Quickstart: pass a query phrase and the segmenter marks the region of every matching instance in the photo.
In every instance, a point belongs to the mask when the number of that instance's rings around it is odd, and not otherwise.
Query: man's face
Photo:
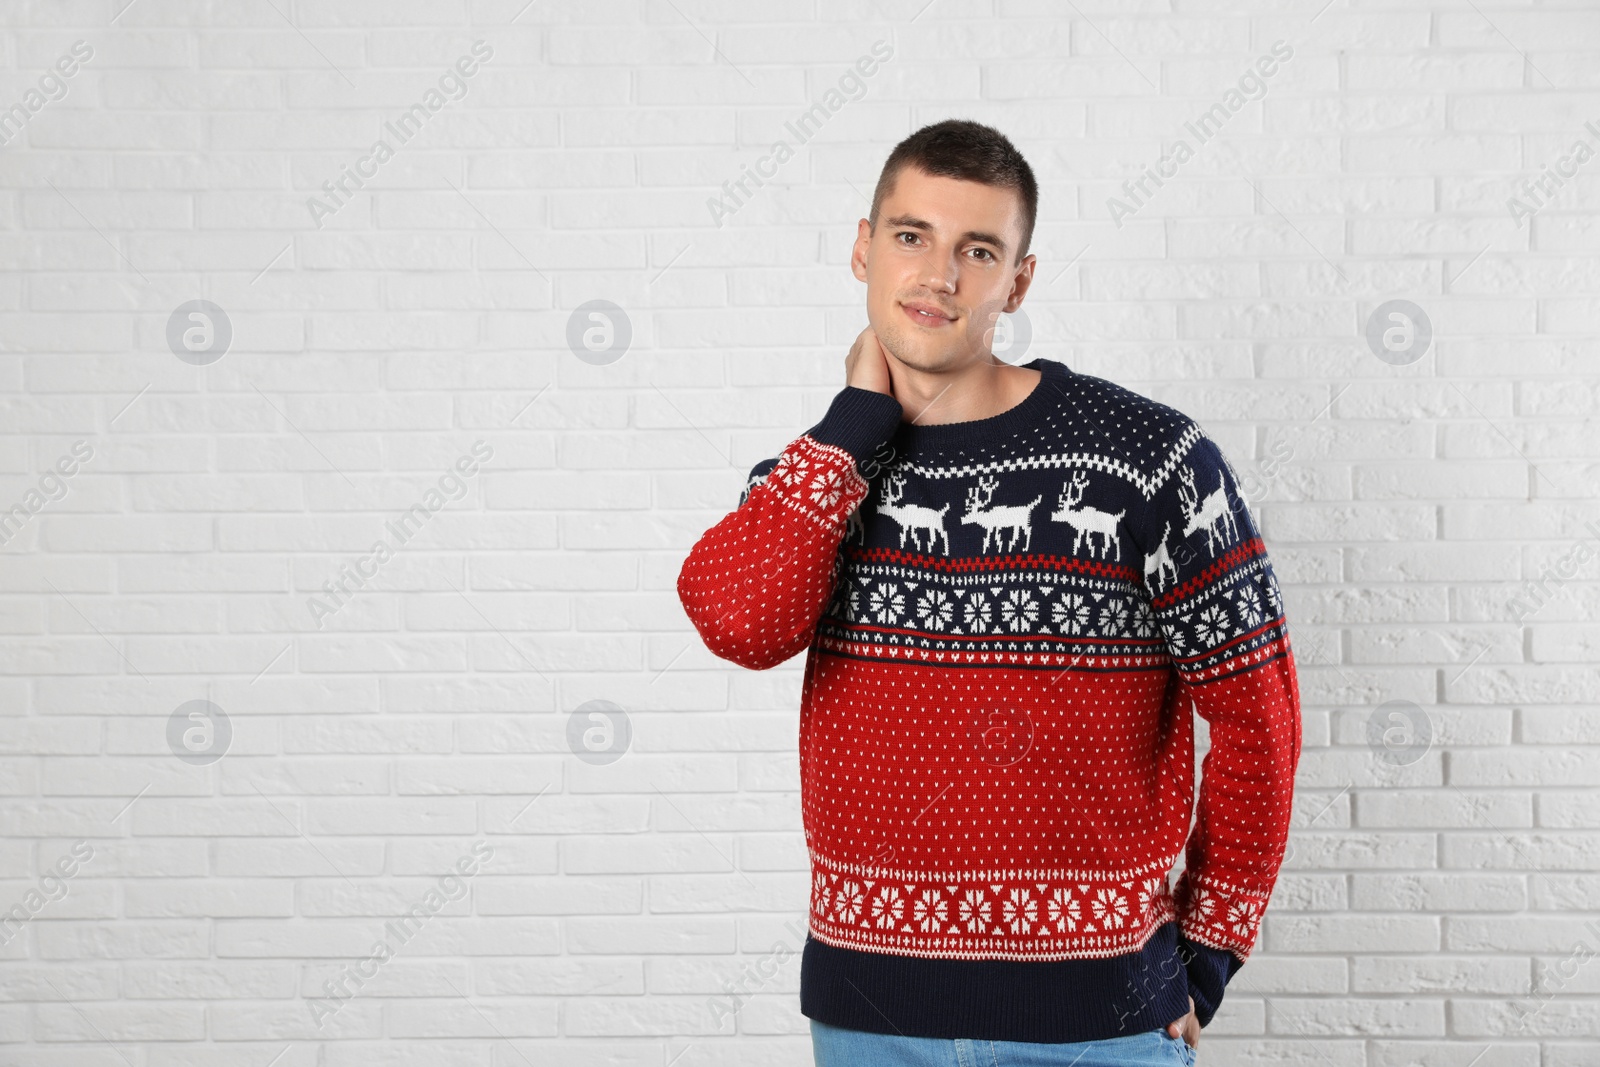
[[[1017,310],[1032,279],[1036,257],[1028,255],[1021,264],[1012,265],[1021,240],[1021,199],[1014,191],[964,180],[929,175],[912,165],[900,170],[891,193],[884,197],[875,234],[862,219],[852,257],[854,275],[867,283],[867,308],[870,325],[890,356],[911,367],[930,372],[952,370],[979,360],[992,360],[993,329],[999,313]],[[915,312],[917,305],[936,311],[932,317]]]

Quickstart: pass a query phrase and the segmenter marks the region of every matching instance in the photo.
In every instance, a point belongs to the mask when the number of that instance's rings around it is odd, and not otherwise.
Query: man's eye
[[[980,248],[973,250],[981,253],[990,259],[994,258],[993,254],[987,249]]]

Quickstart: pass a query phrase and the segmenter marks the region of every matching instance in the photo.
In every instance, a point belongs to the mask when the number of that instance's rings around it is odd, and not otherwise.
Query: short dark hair
[[[1018,265],[1027,254],[1037,218],[1038,189],[1031,167],[1009,139],[996,129],[974,121],[951,119],[921,127],[896,145],[885,162],[874,192],[868,223],[875,231],[882,201],[893,189],[899,172],[910,165],[934,176],[950,177],[1015,190],[1021,199],[1022,235],[1015,259]]]

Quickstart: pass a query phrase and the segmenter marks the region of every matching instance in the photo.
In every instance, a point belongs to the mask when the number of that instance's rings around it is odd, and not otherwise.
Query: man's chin
[[[930,348],[913,343],[909,345],[894,346],[884,345],[889,354],[905,367],[926,373],[942,373],[962,369],[976,362],[987,362],[989,358],[986,353],[962,349]]]
[[[924,369],[931,363],[937,363],[938,353],[924,339],[898,330],[889,330],[877,329],[877,334],[880,344],[888,356],[905,366],[919,370]]]

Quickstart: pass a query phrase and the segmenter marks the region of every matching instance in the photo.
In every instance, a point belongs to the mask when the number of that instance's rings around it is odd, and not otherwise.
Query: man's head
[[[1028,163],[1005,136],[988,126],[965,120],[948,120],[919,129],[895,147],[885,163],[876,188],[869,218],[860,222],[851,262],[856,277],[866,282],[869,323],[890,356],[918,370],[942,371],[991,357],[994,324],[1000,313],[1017,310],[1032,279],[1036,258],[1028,253],[1037,212],[1038,188]],[[938,312],[935,317],[916,316],[911,309],[918,306]]]

